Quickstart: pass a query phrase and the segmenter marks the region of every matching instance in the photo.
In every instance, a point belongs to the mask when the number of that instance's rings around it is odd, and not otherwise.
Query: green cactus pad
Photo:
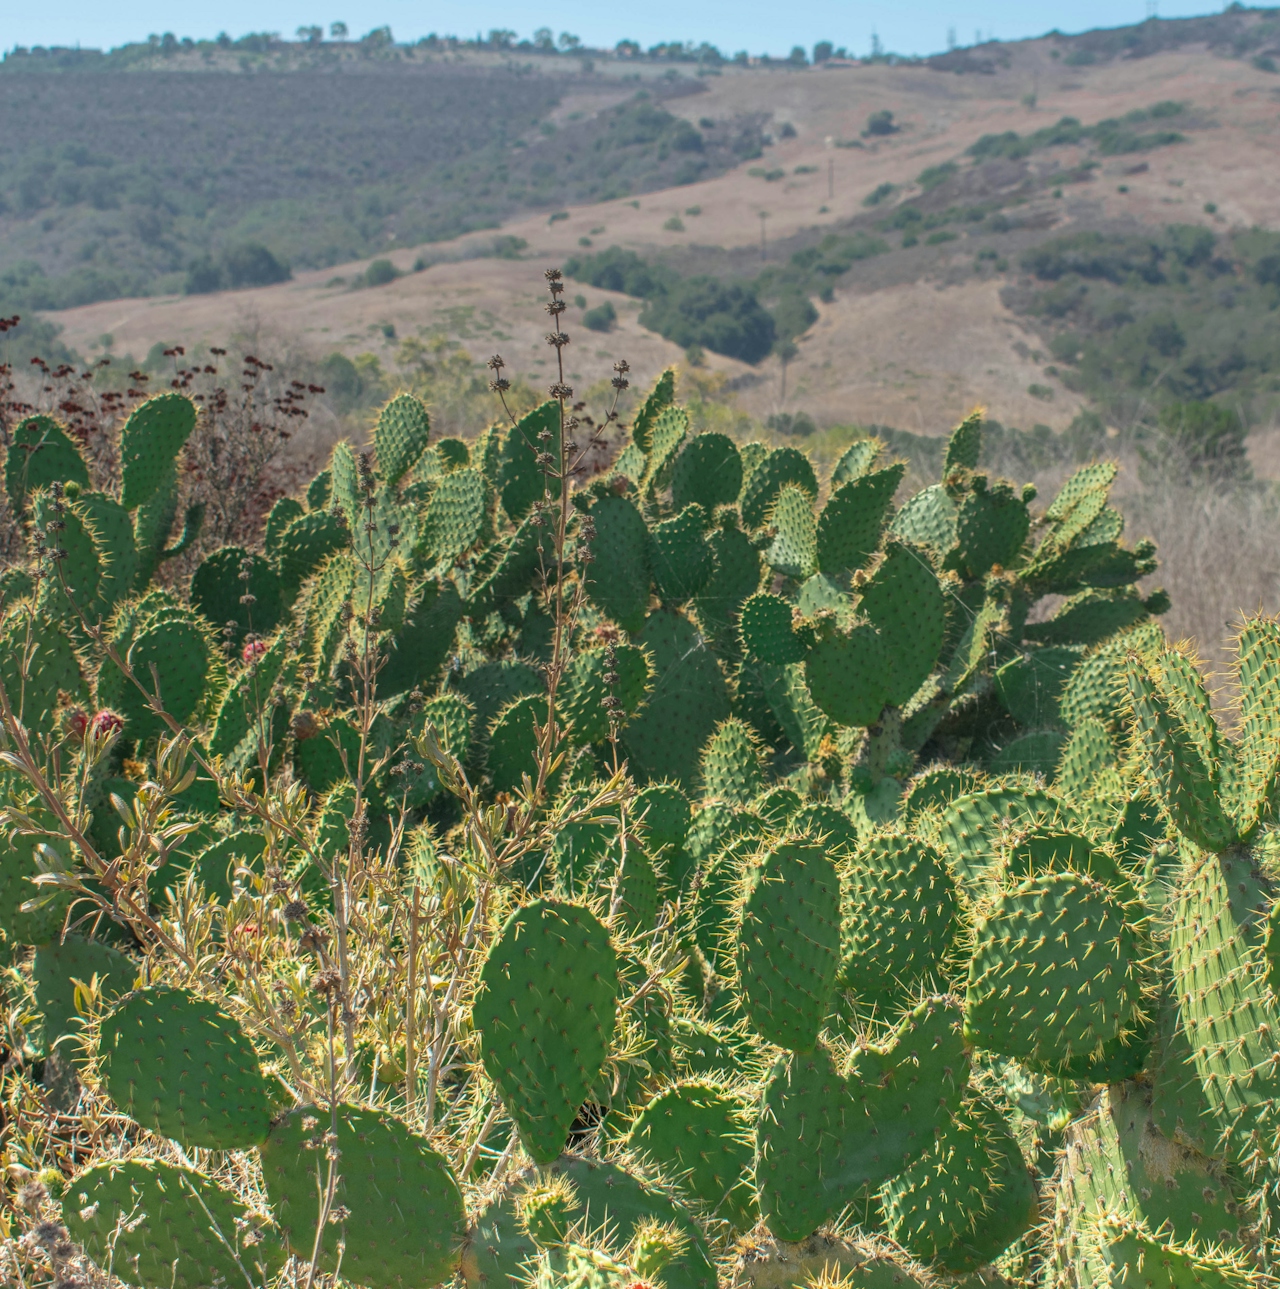
[[[70,1181],[64,1201],[64,1218],[70,1235],[100,1267],[109,1268],[126,1283],[145,1289],[208,1289],[211,1285],[267,1284],[288,1258],[278,1233],[263,1216],[250,1214],[235,1194],[198,1172],[156,1160],[136,1158],[95,1163]]]
[[[804,662],[804,674],[813,703],[837,725],[869,727],[877,721],[888,699],[890,684],[890,663],[879,632],[869,623],[858,623],[845,632],[831,627],[821,635]]]
[[[495,792],[515,793],[521,790],[524,775],[536,778],[538,744],[535,724],[545,724],[547,719],[547,700],[543,695],[531,694],[514,700],[499,713],[489,731],[488,750],[488,767]]]
[[[472,1014],[473,1025],[481,1036],[483,1062],[520,1134],[522,1143],[536,1162],[551,1163],[563,1149],[569,1129],[602,1069],[614,1031],[618,986],[617,958],[605,929],[588,909],[549,900],[535,900],[512,913],[486,957]]]
[[[944,641],[946,612],[943,591],[924,553],[902,542],[890,542],[885,549],[885,558],[863,590],[858,611],[867,617],[879,632],[885,657],[886,701],[900,707],[906,704],[933,669]]]
[[[627,1148],[648,1159],[674,1182],[680,1192],[714,1218],[722,1219],[735,1229],[749,1228],[755,1221],[755,1198],[751,1172],[754,1153],[748,1106],[744,1099],[711,1082],[691,1081],[673,1085],[651,1100],[634,1122],[627,1138]]]
[[[1076,818],[1064,801],[1050,793],[1034,789],[993,787],[954,798],[944,811],[939,824],[938,840],[948,851],[957,874],[967,886],[975,889],[983,883],[1001,847],[1014,832],[1033,826],[1057,822],[1068,828]]]
[[[148,693],[154,694],[158,676],[160,697],[165,711],[177,722],[185,723],[192,717],[203,700],[212,662],[212,650],[205,628],[192,616],[172,616],[154,619],[135,636],[128,652],[127,663]],[[166,733],[169,727],[150,709],[147,701],[135,685],[129,683],[122,688],[118,706],[131,736],[140,741]]]
[[[453,650],[464,605],[453,582],[430,580],[418,589],[416,599],[408,605],[405,622],[390,641],[385,664],[378,676],[378,693],[387,696],[417,688],[432,689],[440,670]]]
[[[14,515],[21,514],[28,496],[55,483],[75,483],[83,487],[89,486],[88,468],[78,449],[58,422],[48,415],[36,415],[23,420],[16,428],[5,461],[5,486]]]
[[[861,1008],[887,1015],[918,992],[921,982],[943,978],[943,960],[957,932],[959,911],[955,886],[941,854],[926,843],[907,836],[883,834],[870,838],[842,870],[844,885],[844,917],[841,930],[840,986],[853,992]]]
[[[673,463],[688,433],[689,421],[688,414],[684,408],[675,405],[662,408],[648,426],[646,454],[646,465],[640,482],[642,491],[664,488],[669,479]]]
[[[760,1210],[768,1227],[780,1240],[801,1241],[859,1196],[865,1187],[881,1184],[931,1147],[937,1129],[959,1108],[970,1068],[956,999],[935,997],[924,1000],[900,1023],[883,1046],[865,1045],[854,1049],[844,1078],[836,1071],[831,1053],[824,1048],[778,1060],[765,1085],[756,1130],[756,1179]]]
[[[1162,644],[1163,637],[1158,625],[1146,623],[1115,637],[1088,654],[1073,673],[1061,696],[1059,710],[1063,723],[1071,729],[1087,718],[1099,719],[1113,731],[1119,728],[1128,705],[1125,665],[1126,656],[1130,651],[1141,653]]]
[[[833,489],[865,475],[870,471],[885,448],[884,442],[877,437],[868,437],[852,443],[842,455],[832,472],[831,483]]]
[[[751,657],[776,666],[782,666],[803,661],[809,650],[809,643],[792,626],[792,606],[783,598],[764,592],[751,595],[742,606],[739,629],[744,650]]]
[[[904,823],[910,823],[927,810],[946,807],[958,797],[970,794],[978,787],[980,776],[976,771],[941,763],[926,768],[915,775],[906,786],[902,797],[901,814]]]
[[[265,1139],[271,1119],[270,1088],[259,1069],[257,1054],[236,1021],[212,1004],[176,987],[154,986],[130,993],[101,1023],[99,1050],[105,1086],[116,1106],[145,1126],[184,1145],[226,1150],[258,1145]]]
[[[836,487],[822,512],[817,525],[817,548],[818,566],[826,575],[837,576],[863,567],[878,548],[889,507],[905,471],[905,465],[897,464],[879,471],[854,478]]]
[[[765,558],[774,571],[802,582],[818,570],[817,532],[812,496],[804,487],[790,482],[781,488],[770,507],[767,521],[775,534],[765,554]]]
[[[20,608],[9,611],[0,630],[0,676],[13,711],[32,736],[51,735],[55,730],[60,692],[82,702],[87,697],[87,688],[83,677],[80,657],[65,631],[57,629],[52,621],[40,615],[31,615]],[[23,676],[24,659],[27,672]]]
[[[76,980],[88,985],[97,976],[102,1004],[107,1005],[131,988],[138,973],[138,964],[119,950],[108,945],[72,934],[63,940],[41,945],[35,953],[32,969],[37,1004],[44,1018],[46,1050],[52,1051],[57,1045],[66,1058],[78,1064],[84,1058],[78,1040],[83,1033],[82,1016],[75,1006]]]
[[[1063,691],[1081,660],[1081,651],[1077,648],[1063,646],[1027,650],[998,669],[994,678],[996,691],[1007,712],[1023,726],[1034,728],[1056,724],[1060,720],[1059,703]]]
[[[567,1155],[553,1166],[553,1174],[569,1180],[583,1208],[583,1226],[589,1230],[609,1229],[622,1246],[631,1240],[639,1224],[647,1219],[672,1225],[688,1240],[685,1246],[664,1268],[660,1280],[665,1289],[716,1289],[716,1274],[703,1231],[686,1208],[658,1186],[614,1164]]]
[[[688,799],[678,785],[659,783],[649,785],[638,793],[632,811],[633,818],[641,823],[648,848],[655,858],[661,873],[669,876],[680,870],[685,860],[684,849],[691,823],[691,812]]]
[[[740,806],[748,805],[761,791],[764,783],[762,750],[751,728],[732,716],[720,725],[702,750],[700,772],[704,795]]]
[[[389,484],[395,484],[412,468],[427,449],[430,431],[429,415],[421,400],[410,394],[400,394],[389,401],[380,411],[373,435],[377,464],[383,477]]]
[[[559,467],[560,407],[556,401],[547,401],[529,413],[507,432],[503,440],[498,476],[498,489],[505,512],[513,522],[519,523],[537,500],[541,499],[548,487],[558,494],[559,482],[556,477]],[[553,460],[546,473],[536,458],[544,451],[552,454]],[[551,437],[545,441],[539,437],[545,430]]]
[[[1060,758],[1066,739],[1060,729],[1030,730],[1018,735],[991,751],[984,764],[992,775],[999,776],[1023,773],[1051,776]]]
[[[1243,721],[1239,742],[1239,767],[1229,805],[1237,828],[1242,834],[1249,834],[1266,813],[1280,773],[1280,628],[1273,619],[1257,617],[1247,620],[1239,636],[1236,670]]]
[[[1152,1120],[1150,1090],[1133,1084],[1122,1084],[1103,1089],[1090,1113],[1070,1127],[1055,1199],[1052,1248],[1053,1270],[1060,1276],[1078,1271],[1093,1277],[1093,1283],[1107,1285],[1109,1273],[1124,1268],[1106,1241],[1097,1239],[1097,1221],[1111,1213],[1161,1232],[1175,1243],[1204,1239],[1225,1244],[1241,1244],[1241,1212],[1219,1166],[1164,1135]]]
[[[760,555],[744,532],[736,526],[736,514],[731,511],[723,511],[721,525],[712,531],[708,539],[716,563],[710,580],[692,603],[703,627],[722,647],[729,640],[743,602],[758,589],[761,573]]]
[[[467,468],[453,471],[440,479],[427,506],[420,535],[419,555],[426,564],[450,564],[485,537],[489,519],[487,503],[489,485],[479,470]]]
[[[595,557],[588,580],[588,596],[601,611],[632,634],[641,630],[649,600],[650,568],[650,543],[648,531],[640,512],[629,499],[611,494],[596,502],[590,512],[594,520],[597,534],[591,548]]]
[[[1119,752],[1105,724],[1096,718],[1090,717],[1081,721],[1072,732],[1062,749],[1055,777],[1055,787],[1071,800],[1082,803],[1091,796],[1099,775],[1114,769],[1119,759]]]
[[[766,522],[770,511],[779,494],[787,484],[797,485],[813,500],[818,494],[817,480],[808,458],[796,448],[785,447],[772,450],[749,475],[743,489],[741,507],[743,522],[748,529],[757,529]]]
[[[56,572],[42,587],[36,602],[40,608],[59,615],[86,613],[92,618],[98,616],[100,587],[104,569],[104,555],[95,541],[82,511],[75,505],[63,504],[61,516],[56,512],[53,496],[47,493],[36,494],[32,512],[36,528],[44,534],[49,548],[57,560]],[[75,609],[68,609],[67,598],[73,602]]]
[[[982,577],[995,566],[1010,566],[1016,561],[1030,529],[1030,515],[1026,504],[1010,484],[1001,482],[988,486],[983,476],[973,476],[970,489],[960,503],[957,513],[957,545],[951,562],[966,580],[971,581]]]
[[[1228,815],[1221,798],[1222,751],[1200,678],[1191,679],[1181,654],[1171,653],[1149,663],[1131,654],[1126,663],[1125,672],[1137,735],[1146,757],[1151,781],[1157,786],[1176,828],[1195,844],[1209,850],[1221,850],[1238,840],[1238,829]]]
[[[1274,887],[1256,858],[1244,850],[1202,855],[1180,882],[1172,913],[1170,948],[1179,1021],[1219,1135],[1216,1147],[1251,1172],[1272,1156],[1280,1119],[1280,1034],[1274,997],[1268,990],[1265,952],[1266,916],[1275,899]]]
[[[647,454],[650,449],[653,424],[663,409],[671,406],[674,400],[675,382],[675,370],[668,367],[657,380],[634,417],[632,428],[632,443]]]
[[[733,975],[736,950],[737,904],[744,873],[760,847],[759,836],[748,833],[734,838],[721,847],[709,861],[699,867],[693,882],[690,923],[694,941],[718,976],[728,980]]]
[[[856,828],[849,816],[834,806],[819,802],[801,803],[788,818],[782,821],[793,834],[809,836],[839,863],[849,858],[857,848],[859,839]],[[763,798],[756,808],[764,814]],[[775,796],[779,790],[775,790],[768,796]]]
[[[287,528],[307,511],[303,503],[292,497],[281,497],[273,505],[266,519],[263,539],[265,555],[274,561],[278,559],[282,537]]]
[[[656,671],[652,696],[646,708],[627,727],[622,737],[634,776],[640,781],[660,779],[688,784],[697,780],[699,754],[718,724],[731,714],[728,688],[718,662],[687,618],[666,608],[652,613],[634,643],[649,651]]]
[[[1231,1252],[1218,1252],[1210,1245],[1172,1245],[1146,1227],[1113,1215],[1108,1215],[1097,1220],[1097,1238],[1105,1248],[1108,1262],[1120,1269],[1110,1283],[1149,1285],[1164,1289],[1256,1289],[1260,1282],[1244,1258]]]
[[[750,802],[750,810],[761,819],[767,829],[773,831],[783,831],[795,814],[800,810],[803,800],[799,793],[785,784],[778,784],[771,788],[766,788]]]
[[[979,463],[982,445],[982,410],[976,409],[956,426],[949,437],[943,465],[943,477],[958,469],[975,470]]]
[[[800,1052],[812,1048],[829,1009],[840,958],[840,887],[834,863],[814,844],[784,842],[773,848],[749,870],[736,953],[740,995],[746,1012],[757,1032],[768,1041]]]
[[[476,712],[476,728],[483,731],[488,729],[501,709],[514,699],[528,695],[545,694],[545,688],[537,672],[525,663],[513,660],[503,660],[483,663],[450,685],[471,702]]]
[[[354,538],[362,527],[365,520],[359,471],[355,454],[350,442],[344,439],[335,445],[330,461],[331,489],[332,503],[345,521],[348,531]]]
[[[103,493],[83,491],[75,507],[97,549],[101,563],[101,575],[97,590],[98,608],[104,612],[109,611],[133,589],[138,569],[138,559],[132,517],[115,499]]]
[[[297,517],[282,532],[276,545],[274,557],[279,571],[282,592],[288,599],[296,594],[303,581],[321,567],[330,555],[349,544],[349,530],[329,511],[311,511]]]
[[[1143,602],[1131,590],[1113,592],[1088,590],[1066,600],[1049,620],[1027,625],[1024,632],[1025,638],[1044,645],[1074,644],[1088,646],[1097,645],[1116,633],[1138,624],[1146,618],[1147,610]]]
[[[644,934],[654,929],[661,904],[661,890],[657,870],[646,848],[633,839],[627,847],[625,857],[620,858],[615,869],[610,903],[616,905],[616,917],[623,928],[632,935]]]
[[[957,528],[957,507],[942,486],[934,485],[916,494],[897,512],[890,527],[892,534],[908,542],[931,549],[941,560],[955,547]]]
[[[345,1210],[345,1217],[324,1229],[318,1266],[333,1274],[341,1264],[343,1279],[373,1289],[413,1289],[446,1281],[455,1267],[465,1231],[465,1211],[459,1187],[444,1156],[399,1121],[384,1112],[340,1104],[332,1111],[311,1106],[296,1107],[274,1125],[260,1152],[265,1189],[292,1252],[304,1261],[312,1258],[320,1199],[328,1180],[328,1161],[322,1139],[337,1118],[334,1209]]]
[[[1098,461],[1085,466],[1078,470],[1066,481],[1045,512],[1045,519],[1058,524],[1067,519],[1080,504],[1100,493],[1104,499],[1120,467],[1113,461]]]
[[[195,427],[196,407],[189,397],[175,392],[160,394],[138,405],[128,417],[121,434],[121,504],[131,510],[151,501],[166,485],[170,468]]]
[[[888,1234],[907,1251],[938,1270],[955,1273],[970,1271],[991,1262],[1035,1223],[1039,1211],[1035,1190],[1018,1144],[997,1108],[980,1096],[964,1104],[940,1132],[930,1149],[905,1171],[885,1184],[881,1192]]]
[[[178,503],[178,482],[176,464],[171,461],[165,467],[153,495],[137,507],[134,516],[134,540],[138,558],[134,587],[140,593],[145,591],[165,555],[167,543],[177,515]]]
[[[552,534],[550,526],[533,523],[538,516],[530,515],[522,523],[519,529],[500,545],[486,550],[482,567],[490,567],[490,558],[497,553],[492,569],[479,584],[472,587],[467,615],[479,620],[500,607],[504,601],[512,601],[532,590],[540,590],[542,567],[549,569],[555,564]]]
[[[678,513],[691,503],[698,503],[710,514],[718,505],[735,503],[740,493],[743,480],[742,462],[737,446],[728,436],[717,433],[704,433],[687,442],[674,462],[671,477],[673,507]]]
[[[697,503],[688,505],[679,515],[659,523],[651,530],[649,559],[658,592],[664,602],[669,604],[685,600],[696,594],[706,586],[714,570],[714,554],[704,535],[706,512]],[[596,576],[609,575],[612,570],[600,569]]]
[[[1141,991],[1137,938],[1125,922],[1124,909],[1111,890],[1087,876],[1070,870],[1036,875],[999,894],[977,925],[965,1004],[965,1037],[975,1045],[1020,1059],[1048,1073],[1064,1072],[1092,1057],[1135,1024]]]
[[[192,606],[202,613],[221,635],[229,624],[235,624],[229,643],[238,647],[250,631],[262,636],[269,635],[280,621],[283,609],[280,580],[273,566],[260,555],[252,554],[240,547],[228,546],[212,552],[197,569],[192,580],[190,597]],[[245,595],[254,597],[251,604],[241,603]]]
[[[599,647],[578,651],[565,674],[560,693],[560,713],[569,726],[570,739],[580,744],[601,742],[610,735],[609,715],[603,701],[611,695],[620,701],[619,719],[622,723],[642,707],[648,695],[651,678],[649,660],[643,651],[632,645],[618,645],[614,648],[616,683],[610,685],[603,679],[608,670],[605,648]]]

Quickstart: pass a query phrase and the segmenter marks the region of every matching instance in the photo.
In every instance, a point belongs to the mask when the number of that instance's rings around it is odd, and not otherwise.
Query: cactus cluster
[[[1215,707],[1190,652],[1168,645],[1156,620],[1168,598],[1135,588],[1156,566],[1151,543],[1124,544],[1107,462],[1083,467],[1042,510],[1034,491],[983,474],[979,416],[954,430],[940,482],[903,497],[904,468],[863,438],[821,479],[804,453],[697,432],[667,372],[644,401],[610,470],[570,480],[563,395],[473,442],[433,441],[427,408],[403,394],[381,411],[369,456],[342,443],[303,496],[276,501],[258,548],[204,550],[187,586],[160,575],[166,555],[200,546],[198,514],[172,547],[180,456],[197,410],[178,393],[144,402],[123,427],[119,488],[92,489],[92,468],[56,421],[34,416],[14,436],[4,482],[29,536],[29,561],[5,573],[3,848],[0,921],[23,1050],[6,1068],[6,1123],[57,1103],[39,1135],[7,1138],[10,1178],[59,1171],[58,1194],[20,1200],[128,1285],[303,1284],[317,1272],[372,1289],[428,1289],[461,1276],[473,1289],[781,1286],[1267,1286],[1280,1261],[1280,871],[1273,812],[1280,785],[1280,625],[1258,617],[1239,636],[1236,708]]]

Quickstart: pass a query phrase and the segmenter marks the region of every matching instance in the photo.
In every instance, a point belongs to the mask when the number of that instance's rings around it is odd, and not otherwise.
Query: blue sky
[[[52,7],[10,4],[0,34],[6,46],[43,44],[107,47],[170,30],[179,36],[210,37],[224,29],[234,37],[254,30],[272,30],[288,36],[300,25],[346,21],[354,36],[387,23],[400,41],[434,32],[467,36],[499,26],[526,36],[540,26],[575,33],[587,44],[609,46],[626,37],[647,45],[667,40],[707,40],[729,53],[742,49],[784,56],[793,45],[828,39],[855,52],[867,52],[874,30],[888,50],[927,54],[945,48],[950,28],[960,44],[973,43],[976,32],[1006,40],[1035,35],[1054,28],[1071,32],[1140,21],[1148,14],[1148,0],[919,0],[905,4],[898,0],[795,0],[789,4],[742,0],[648,0],[639,7],[602,5],[596,0],[541,0],[537,5],[511,0],[439,0],[426,4],[405,0],[344,5],[344,0],[223,0],[217,5],[188,8],[159,0],[66,0]],[[1179,17],[1212,11],[1215,6],[1176,0],[1158,0],[1160,17]]]

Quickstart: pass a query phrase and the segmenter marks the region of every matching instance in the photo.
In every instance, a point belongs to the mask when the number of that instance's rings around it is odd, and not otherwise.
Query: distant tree
[[[582,44],[581,39],[577,36],[568,32],[562,32],[558,39],[558,43],[561,50],[567,52],[572,52],[580,48]]]
[[[176,52],[179,47],[179,43],[173,32],[165,32],[161,39],[161,52],[166,55],[170,55]]]
[[[550,28],[544,26],[536,29],[533,35],[533,42],[536,48],[545,52],[555,52],[554,34]]]
[[[488,34],[487,43],[493,48],[505,49],[513,47],[517,37],[517,33],[509,29],[491,29]]]
[[[383,258],[372,261],[368,266],[364,275],[365,285],[372,287],[383,286],[395,280],[399,274],[393,263],[388,259]]]
[[[582,319],[583,325],[591,330],[599,332],[609,332],[615,324],[617,316],[616,311],[611,301],[606,301],[600,305],[585,312]]]
[[[390,26],[383,26],[371,30],[361,38],[361,45],[368,49],[378,49],[391,46],[394,42]]]
[[[229,35],[224,31],[219,33],[214,42],[221,48],[225,49],[231,47],[233,42]]]
[[[807,55],[803,47],[795,46],[791,51],[787,61],[794,66],[808,66],[808,61]]]
[[[893,111],[881,110],[871,114],[868,119],[865,134],[871,136],[884,136],[893,134],[899,131],[899,127],[895,124]]]
[[[330,24],[329,33],[332,40],[344,41],[348,39],[349,31],[346,22],[336,21]]]
[[[816,43],[814,47],[812,60],[815,65],[823,63],[831,59],[834,51],[832,42],[828,41],[821,41]]]
[[[229,250],[225,257],[225,273],[230,285],[235,288],[263,286],[287,280],[291,277],[291,272],[287,265],[281,263],[266,247],[256,243],[244,243]]]
[[[189,268],[184,286],[184,293],[190,295],[211,293],[220,290],[223,284],[223,276],[221,268],[215,264],[210,257],[206,256],[192,262]]]
[[[642,48],[638,42],[629,39],[619,40],[615,47],[615,52],[618,57],[623,58],[632,58],[639,57],[642,52]]]
[[[308,26],[304,25],[297,28],[295,34],[298,41],[314,44],[320,43],[323,38],[323,27],[314,25]]]

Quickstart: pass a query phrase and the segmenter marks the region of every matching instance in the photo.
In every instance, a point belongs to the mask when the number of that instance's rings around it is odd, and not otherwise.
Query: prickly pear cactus
[[[92,1164],[69,1181],[62,1209],[71,1235],[100,1267],[111,1267],[121,1279],[142,1289],[161,1284],[179,1289],[202,1289],[211,1284],[270,1280],[283,1266],[288,1256],[278,1233],[264,1214],[249,1212],[234,1194],[197,1171],[152,1159],[136,1158]]]
[[[103,1019],[99,1036],[99,1052],[104,1081],[111,1098],[120,1109],[163,1136],[174,1138],[184,1145],[225,1150],[259,1145],[266,1137],[272,1113],[269,1088],[261,1072],[256,1053],[236,1022],[217,1007],[178,988],[154,986],[134,991]]]
[[[618,995],[617,956],[604,927],[587,908],[549,900],[535,900],[514,912],[488,954],[481,975],[471,1021],[480,1035],[485,1069],[499,1091],[528,1151],[537,1162],[549,1163],[561,1153],[573,1121],[599,1075],[613,1035]]]
[[[322,1231],[319,1266],[331,1271],[342,1265],[348,1278],[373,1289],[388,1289],[443,1282],[455,1267],[464,1232],[464,1208],[460,1190],[445,1157],[385,1113],[341,1104],[328,1110],[302,1105],[274,1124],[261,1150],[263,1177],[268,1196],[293,1254],[309,1260],[314,1254],[318,1201],[328,1196],[330,1217]]]

